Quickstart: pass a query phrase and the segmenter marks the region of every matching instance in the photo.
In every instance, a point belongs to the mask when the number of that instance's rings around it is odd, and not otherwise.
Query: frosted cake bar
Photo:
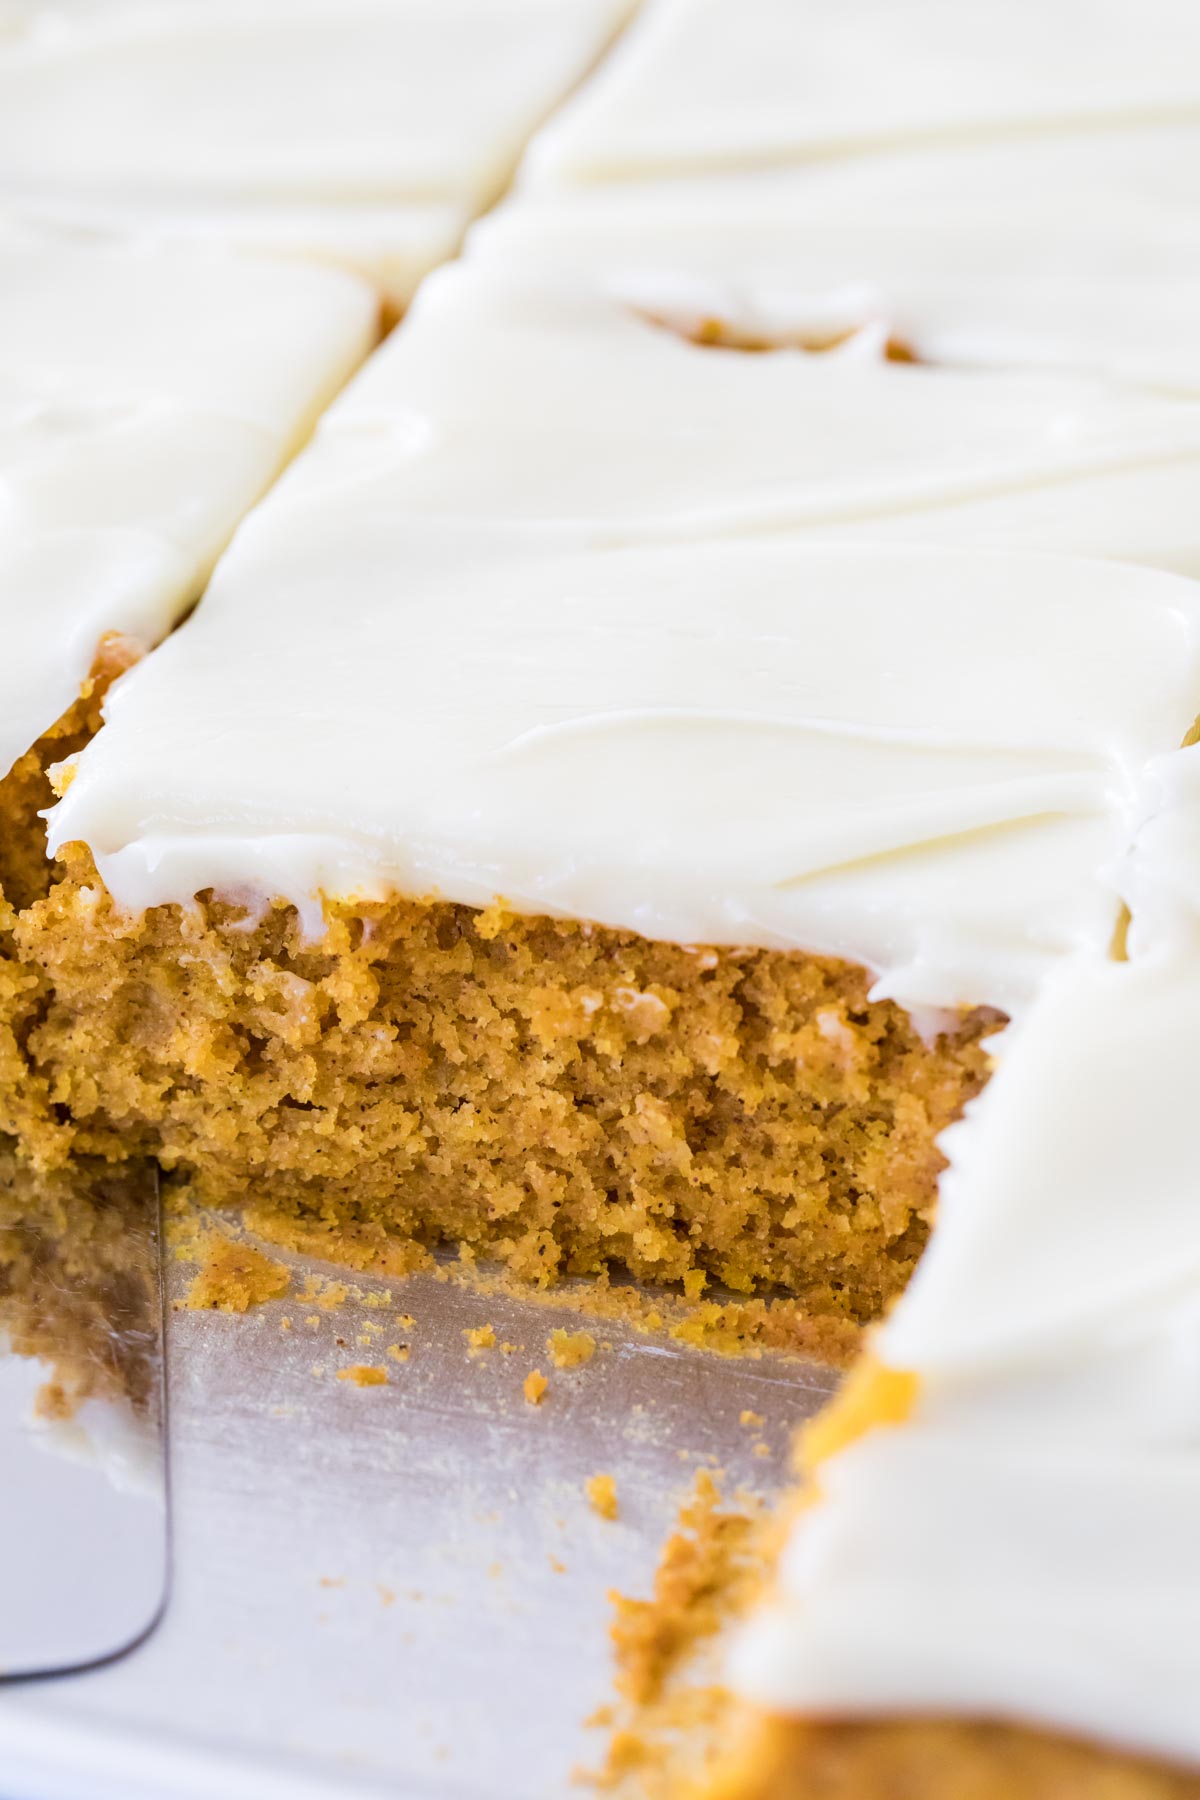
[[[452,253],[468,219],[501,191],[530,132],[599,55],[628,10],[625,0],[167,0],[95,0],[82,7],[41,1],[0,18],[0,208],[69,222],[208,239],[347,264],[372,278],[400,308],[428,269]]]

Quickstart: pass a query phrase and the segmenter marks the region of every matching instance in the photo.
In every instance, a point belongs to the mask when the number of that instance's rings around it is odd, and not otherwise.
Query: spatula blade
[[[156,1173],[149,1163],[113,1173],[101,1167],[37,1178],[8,1158],[0,1158],[0,1680],[56,1674],[110,1660],[143,1639],[162,1613],[168,1582],[168,1526],[159,1197]]]

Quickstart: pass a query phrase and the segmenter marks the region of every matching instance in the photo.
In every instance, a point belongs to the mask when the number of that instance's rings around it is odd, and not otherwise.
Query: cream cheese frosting
[[[0,206],[58,219],[205,237],[347,262],[382,284],[396,304],[405,303],[423,272],[452,252],[467,218],[502,189],[530,132],[599,54],[628,9],[625,0],[96,0],[85,5],[43,0],[0,18]]]
[[[1141,236],[1163,232],[1195,241],[1200,203],[1200,117],[1081,127],[1070,131],[905,143],[879,151],[748,169],[730,166],[648,175],[629,182],[562,185],[538,181],[521,172],[499,218],[515,233],[519,223],[528,228],[520,249],[544,255],[533,228],[550,223],[565,233],[574,259],[594,229],[605,245],[621,227],[697,233],[708,217],[735,231],[744,216],[750,234],[775,221],[786,231],[793,217],[819,224],[977,225],[984,219],[1003,229],[1059,228],[1068,244],[1080,230],[1110,233],[1121,227]],[[732,257],[727,272],[738,273]]]
[[[796,169],[568,190],[525,188],[472,229],[468,250],[473,266],[520,273],[524,281],[583,282],[617,304],[693,337],[721,334],[734,344],[820,346],[857,332],[939,368],[1076,372],[1196,396],[1200,388],[1200,131],[1200,126],[1102,134],[1081,159],[1076,139],[985,146],[987,155],[959,147]]]
[[[12,230],[0,234],[0,627],[0,776],[74,701],[103,636],[115,632],[146,648],[161,636],[194,598],[233,529],[311,428],[314,418],[368,350],[376,333],[377,300],[372,290],[348,274],[196,249],[158,250],[81,234]]]
[[[342,199],[281,200],[243,195],[232,198],[180,194],[159,200],[114,189],[86,193],[65,188],[23,190],[19,198],[0,187],[0,213],[18,222],[69,230],[83,229],[160,245],[206,245],[339,267],[373,284],[395,315],[403,311],[426,273],[455,254],[472,213],[457,202],[391,202]]]
[[[1141,771],[1148,757],[1181,741],[1200,690],[1200,603],[1190,582],[1118,566],[1033,557],[744,542],[615,551],[528,551],[493,536],[450,542],[382,503],[373,515],[340,504],[339,461],[319,439],[305,485],[313,497],[323,465],[329,492],[299,509],[278,490],[239,534],[194,618],[118,689],[50,824],[51,848],[83,839],[117,900],[137,909],[207,889],[285,896],[319,929],[321,894],[378,896],[395,891],[579,917],[676,941],[797,947],[845,956],[878,972],[878,989],[914,1006],[1022,1005],[1054,960],[1084,945],[1103,951],[1118,921],[1113,866],[1145,813]]]
[[[736,1646],[733,1675],[744,1694],[780,1713],[951,1712],[1024,1720],[1169,1757],[1200,1761],[1200,1715],[1195,1704],[1194,1597],[1200,1583],[1195,1515],[1200,1499],[1200,1230],[1195,1202],[1195,1021],[1200,1010],[1200,944],[1193,915],[1191,938],[1145,944],[1130,962],[1073,957],[1050,976],[1032,1010],[1004,1033],[991,1085],[948,1133],[937,1230],[910,1287],[873,1344],[882,1363],[920,1377],[915,1413],[904,1425],[878,1427],[819,1465],[820,1498],[800,1515],[778,1570],[778,1592]]]
[[[707,168],[763,165],[933,138],[955,138],[1192,115],[1200,113],[1200,12],[1187,0],[1054,0],[1012,0],[1002,9],[950,0],[844,0],[836,7],[805,7],[796,0],[653,0],[610,61],[530,148],[529,178],[562,181],[621,179]]]
[[[1200,570],[1200,401],[1081,373],[901,365],[887,360],[879,332],[864,330],[839,350],[818,354],[789,348],[762,355],[699,347],[584,279],[538,280],[469,258],[430,277],[405,322],[340,399],[321,426],[322,456],[297,463],[282,489],[297,513],[336,503],[346,529],[383,507],[526,535],[531,527],[601,544],[769,530],[1049,549]]]

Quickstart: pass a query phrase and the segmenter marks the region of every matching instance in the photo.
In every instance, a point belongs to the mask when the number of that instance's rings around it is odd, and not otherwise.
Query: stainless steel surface
[[[0,1678],[9,1679],[81,1667],[118,1654],[143,1637],[162,1610],[167,1576],[167,1511],[163,1431],[162,1328],[157,1181],[149,1166],[105,1181],[103,1195],[80,1192],[64,1208],[59,1193],[4,1194],[0,1215],[0,1505]]]
[[[166,1620],[144,1647],[122,1662],[61,1682],[0,1692],[0,1790],[8,1800],[173,1800],[180,1795],[239,1800],[372,1794],[452,1800],[535,1800],[572,1793],[571,1769],[597,1759],[602,1745],[581,1722],[610,1692],[607,1590],[644,1591],[698,1461],[724,1467],[727,1484],[771,1492],[785,1482],[788,1433],[829,1390],[828,1373],[772,1358],[725,1360],[527,1301],[483,1298],[429,1275],[363,1287],[390,1305],[343,1304],[329,1313],[293,1294],[245,1315],[170,1313],[175,1584]],[[544,1349],[548,1332],[585,1325],[606,1348],[577,1371],[554,1371]],[[608,1523],[588,1508],[583,1482],[599,1470],[616,1475],[622,1516]],[[517,1350],[469,1355],[463,1330],[487,1322]],[[361,1388],[335,1377],[353,1362],[386,1366],[389,1385]],[[522,1399],[522,1380],[534,1365],[549,1374],[549,1393],[536,1410]],[[761,1431],[738,1422],[744,1408],[765,1416]],[[386,1345],[411,1345],[408,1363],[391,1361]],[[174,1269],[171,1290],[179,1299],[187,1274]]]

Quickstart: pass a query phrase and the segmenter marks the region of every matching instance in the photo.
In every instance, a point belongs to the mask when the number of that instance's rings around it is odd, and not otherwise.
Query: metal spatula
[[[114,1174],[102,1167],[39,1178],[0,1156],[0,1680],[74,1671],[119,1655],[143,1639],[163,1611],[168,1580],[168,1522],[164,1416],[163,1331],[159,1196],[155,1169],[148,1163]]]

